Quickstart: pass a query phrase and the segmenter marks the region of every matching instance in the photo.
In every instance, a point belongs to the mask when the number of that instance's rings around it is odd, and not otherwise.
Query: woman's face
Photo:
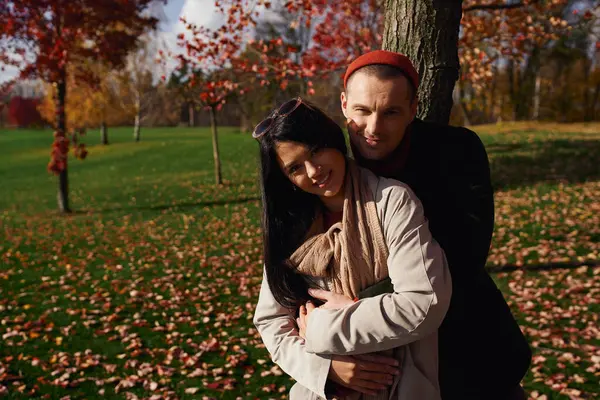
[[[278,142],[275,147],[279,165],[284,174],[289,178],[291,182],[304,191],[318,196],[327,204],[327,199],[339,195],[344,196],[341,191],[344,182],[346,163],[344,155],[338,149],[328,148],[312,151],[305,145],[296,142]]]

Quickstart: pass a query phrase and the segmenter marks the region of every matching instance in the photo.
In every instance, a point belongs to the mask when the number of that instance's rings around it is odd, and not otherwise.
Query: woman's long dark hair
[[[290,114],[284,117],[277,117],[269,131],[259,139],[260,147],[261,178],[260,183],[263,207],[262,212],[264,261],[268,284],[276,300],[285,307],[294,308],[310,299],[307,280],[290,265],[289,258],[302,243],[315,217],[317,207],[322,206],[318,196],[306,192],[296,187],[282,171],[278,163],[275,148],[278,142],[295,142],[305,145],[313,151],[325,148],[335,148],[346,156],[347,148],[343,132],[339,125],[313,104],[304,102]]]

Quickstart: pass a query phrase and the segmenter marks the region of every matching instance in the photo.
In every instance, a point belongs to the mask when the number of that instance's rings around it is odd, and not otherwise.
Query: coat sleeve
[[[367,298],[339,310],[316,309],[309,315],[306,345],[309,352],[323,354],[360,354],[395,348],[421,339],[436,331],[440,325],[448,308],[452,291],[451,280],[445,256],[440,246],[431,236],[421,203],[407,186],[392,180],[382,179],[379,185],[385,186],[377,191],[377,207],[384,210],[381,219],[384,233],[389,250],[388,269],[394,288],[394,293]]]
[[[445,210],[452,210],[436,216],[437,227],[431,227],[437,239],[444,250],[452,270],[453,279],[455,284],[464,288],[460,292],[468,291],[474,280],[485,266],[489,251],[494,228],[494,207],[493,188],[491,184],[489,161],[484,145],[478,136],[472,131],[465,128],[453,128],[453,131],[448,131],[447,140],[451,141],[447,146],[452,149],[444,156],[448,158],[446,165],[447,181],[448,186]]]
[[[258,302],[253,320],[254,324],[258,330],[261,337],[274,362],[285,372],[306,388],[317,394],[322,398],[326,398],[325,387],[331,363],[330,356],[310,353],[306,351],[305,342],[299,335],[295,319],[292,311],[280,305],[274,298],[264,273]]]

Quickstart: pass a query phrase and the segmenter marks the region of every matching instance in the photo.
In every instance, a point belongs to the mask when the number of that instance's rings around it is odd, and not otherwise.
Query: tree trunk
[[[135,142],[139,142],[140,140],[140,118],[139,114],[136,114],[134,124],[134,140]]]
[[[140,139],[140,135],[141,113],[141,103],[139,91],[137,93],[136,91],[135,108],[136,112],[135,116],[134,125],[134,141],[139,143]]]
[[[512,121],[516,121],[516,111],[517,107],[516,103],[518,100],[518,92],[516,79],[516,75],[518,76],[518,70],[515,75],[515,61],[511,58],[508,62],[507,67],[507,73],[509,90],[508,90],[511,103],[512,107]]]
[[[193,102],[189,102],[188,105],[188,119],[189,117],[188,123],[189,127],[194,127],[195,125],[195,111]]]
[[[216,111],[214,106],[210,108],[210,115],[212,136],[213,150],[214,165],[215,169],[215,174],[216,184],[218,185],[222,184],[222,179],[220,159],[219,149],[218,142],[217,128]]]
[[[588,57],[584,57],[583,63],[584,74],[585,78],[584,93],[584,107],[583,105],[584,113],[584,121],[588,122],[593,120],[593,109],[591,106],[591,99],[590,92],[593,85],[590,79],[592,65],[592,61]]]
[[[66,100],[66,66],[61,71],[59,80],[57,84],[57,98],[56,117],[57,133],[59,137],[61,136],[66,139],[66,118],[65,114]],[[68,149],[66,155],[65,153],[64,168],[59,174],[58,181],[58,190],[57,199],[60,212],[65,213],[70,213],[68,190],[68,167],[67,169]]]
[[[108,145],[109,144],[108,139],[108,131],[107,125],[105,121],[102,121],[100,129],[101,140],[101,144],[106,145]]]
[[[489,102],[490,106],[488,115],[487,116],[487,123],[491,123],[495,121],[496,99],[496,94],[499,75],[498,70],[494,63],[491,70],[492,76],[492,80],[490,92],[490,98]]]
[[[453,93],[453,100],[454,104],[456,104],[463,118],[463,125],[465,126],[469,126],[471,125],[469,116],[467,112],[467,110],[463,102],[462,97],[462,93],[460,81],[455,87]]]
[[[512,59],[508,63],[507,71],[509,78],[509,84],[511,99],[513,106],[513,120],[526,120],[531,118],[532,105],[535,95],[536,78],[539,74],[540,64],[540,49],[536,46],[532,50],[522,71],[519,64]]]
[[[540,107],[540,102],[541,80],[541,76],[539,72],[538,70],[538,72],[535,81],[535,86],[533,102],[533,110],[532,119],[536,121],[540,120],[539,119]]]
[[[595,121],[596,119],[596,110],[598,101],[600,97],[600,83],[598,83],[595,88],[590,107],[591,109],[591,121]]]
[[[418,115],[421,119],[444,124],[448,123],[452,107],[452,97],[453,89],[459,75],[458,46],[458,38],[460,22],[462,14],[462,0],[408,0],[404,1],[392,0],[385,0],[385,27],[383,41],[383,49],[402,53],[406,55],[412,60],[420,75],[420,83],[418,93],[420,102]]]
[[[246,113],[242,112],[240,114],[240,132],[243,133],[247,133],[251,130],[250,126],[251,124],[248,117]]]

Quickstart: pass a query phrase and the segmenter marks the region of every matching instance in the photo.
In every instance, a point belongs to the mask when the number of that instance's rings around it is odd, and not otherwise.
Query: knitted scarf
[[[308,276],[326,278],[330,291],[343,294],[355,299],[360,291],[388,277],[387,259],[388,252],[372,193],[365,180],[361,178],[361,172],[353,160],[348,160],[344,186],[345,194],[342,221],[334,224],[324,232],[323,214],[319,212],[307,235],[307,239],[289,258],[300,273]]]

